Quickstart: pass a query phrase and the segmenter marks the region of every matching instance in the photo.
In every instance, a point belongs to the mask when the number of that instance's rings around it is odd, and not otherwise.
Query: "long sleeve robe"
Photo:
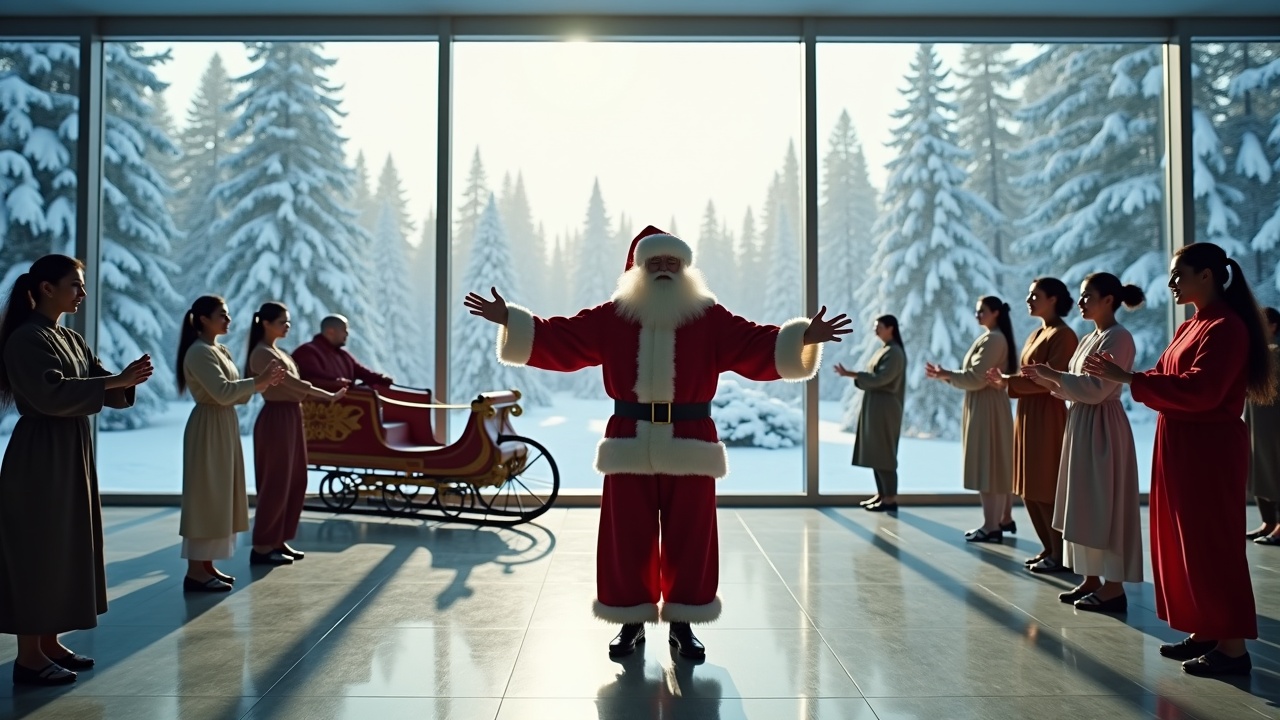
[[[1131,387],[1132,398],[1158,411],[1150,497],[1150,526],[1157,615],[1175,629],[1223,639],[1257,637],[1256,608],[1242,536],[1245,532],[1244,504],[1250,451],[1249,437],[1242,418],[1246,396],[1248,334],[1243,322],[1225,302],[1219,301],[1199,309],[1193,317],[1182,324],[1153,370],[1134,374]]]
[[[180,534],[187,539],[206,540],[225,538],[249,528],[244,461],[235,406],[249,401],[255,392],[255,382],[252,378],[242,379],[227,347],[197,340],[187,351],[183,363],[187,384],[196,403],[188,420],[184,435],[183,488]]]
[[[864,391],[857,427],[852,464],[880,470],[896,470],[898,466],[897,456],[904,410],[906,366],[906,356],[903,348],[895,343],[888,343],[871,358],[867,371],[859,373],[854,380],[856,387]]]
[[[1013,492],[1028,501],[1048,503],[1054,501],[1058,478],[1067,410],[1063,400],[1053,396],[1047,388],[1027,378],[1016,376],[1007,380],[1009,397],[1017,400],[1013,431]],[[1062,320],[1035,329],[1026,341],[1020,357],[1020,365],[1043,364],[1060,371],[1066,370],[1078,345],[1078,337]]]
[[[965,391],[962,414],[962,450],[964,466],[964,488],[981,492],[1008,493],[1012,492],[1012,415],[1006,393],[988,384],[985,373],[992,368],[1005,369],[1010,347],[1002,333],[987,331],[977,339],[966,354],[960,369],[946,377],[946,382]]]
[[[12,334],[3,350],[6,370],[20,418],[14,428],[0,470],[0,633],[49,634],[96,627],[98,615],[107,611],[102,522],[90,417],[104,407],[128,408],[136,398],[133,388],[107,390],[105,378],[110,375],[79,334],[37,314]]]

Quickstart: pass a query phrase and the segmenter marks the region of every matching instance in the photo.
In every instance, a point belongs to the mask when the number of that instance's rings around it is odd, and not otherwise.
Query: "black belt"
[[[614,415],[636,420],[647,421],[657,424],[670,424],[671,422],[710,418],[712,404],[708,402],[704,403],[670,403],[666,402],[652,403],[643,403],[615,400]]]

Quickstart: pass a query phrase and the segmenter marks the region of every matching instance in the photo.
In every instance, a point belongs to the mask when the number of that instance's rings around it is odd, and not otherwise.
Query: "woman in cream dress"
[[[1144,578],[1136,451],[1129,421],[1121,402],[1122,385],[1084,374],[1085,358],[1102,352],[1127,371],[1132,368],[1136,348],[1130,332],[1116,321],[1115,312],[1121,304],[1133,309],[1143,303],[1142,289],[1121,283],[1112,273],[1095,273],[1084,280],[1078,305],[1082,316],[1095,324],[1095,330],[1082,339],[1065,373],[1040,364],[1026,367],[1023,374],[1052,388],[1055,395],[1070,401],[1055,504],[1054,527],[1064,534],[1063,563],[1085,579],[1077,587],[1058,598],[1086,612],[1123,612],[1128,608],[1123,582],[1141,583]]]
[[[975,318],[985,331],[971,346],[959,370],[946,370],[933,363],[926,363],[926,377],[941,380],[965,391],[962,419],[962,448],[964,467],[964,488],[979,491],[984,515],[984,525],[965,534],[968,542],[1003,542],[1003,532],[1017,529],[1012,520],[1012,446],[1013,420],[1009,400],[1005,392],[989,383],[986,372],[994,367],[1011,373],[1017,364],[1012,355],[1013,337],[1008,305],[996,297],[989,296],[977,301]]]
[[[235,406],[248,402],[252,395],[280,382],[284,369],[276,362],[255,378],[241,379],[229,350],[216,341],[229,330],[230,317],[223,300],[212,295],[198,298],[183,318],[177,368],[179,392],[189,388],[196,403],[188,420],[184,436],[183,489],[180,525],[182,556],[189,561],[183,591],[196,592],[228,592],[235,579],[216,570],[212,561],[233,556],[236,534],[249,529],[243,454]]]

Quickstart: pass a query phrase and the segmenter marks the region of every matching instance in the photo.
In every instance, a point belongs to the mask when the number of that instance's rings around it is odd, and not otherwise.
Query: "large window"
[[[544,315],[570,314],[608,300],[623,269],[631,238],[649,224],[685,238],[720,301],[739,314],[768,323],[803,315],[800,278],[802,53],[799,43],[565,43],[460,43],[456,46],[453,241],[453,336],[450,351],[452,402],[486,390],[515,387],[524,393],[525,414],[516,420],[516,429],[543,442],[557,458],[565,488],[598,491],[602,479],[592,470],[593,453],[612,410],[597,367],[566,375],[497,365],[492,327],[465,313],[460,301],[467,291],[498,287],[505,297]],[[733,374],[723,376],[714,412],[721,437],[730,444],[730,475],[718,485],[720,492],[798,492],[803,488],[803,387],[795,384],[750,382]]]
[[[140,389],[134,409],[104,412],[99,423],[101,485],[109,491],[174,492],[180,490],[183,429],[193,401],[174,390],[175,354],[180,318],[196,297],[207,293],[224,296],[234,317],[230,334],[220,339],[242,364],[250,318],[262,302],[281,301],[290,309],[293,327],[283,344],[287,351],[312,338],[323,315],[339,312],[350,319],[349,349],[363,362],[410,386],[429,387],[433,379],[433,316],[437,45],[433,42],[270,42],[106,43],[106,126],[103,149],[103,203],[99,351],[105,362],[119,368],[145,351],[156,360],[157,374]],[[246,457],[252,459],[252,423],[257,406],[250,405],[240,414]]]
[[[899,473],[902,492],[955,492],[961,488],[960,391],[923,377],[926,360],[955,369],[980,331],[972,313],[977,298],[995,294],[1010,305],[1017,346],[1039,323],[1027,316],[1023,301],[1034,277],[1060,277],[1076,295],[1082,277],[1094,271],[1109,271],[1147,291],[1147,306],[1119,318],[1133,333],[1138,347],[1137,368],[1150,367],[1168,342],[1167,243],[1163,220],[1162,56],[1158,44],[822,44],[818,47],[818,101],[822,184],[819,249],[821,301],[854,314],[857,335],[827,359],[861,369],[879,343],[870,332],[876,316],[890,313],[899,319],[909,362]],[[824,493],[872,493],[872,471],[849,466],[862,393],[828,370],[820,377],[821,488]],[[1150,457],[1155,416],[1140,405],[1130,409],[1139,457]],[[1080,336],[1093,329],[1073,314],[1069,320]],[[1140,463],[1142,488],[1148,485],[1149,463]]]
[[[1280,307],[1280,39],[1269,42],[1205,42],[1193,44],[1193,60],[1197,72],[1193,74],[1196,219],[1196,240],[1218,243],[1239,261],[1261,304]]]
[[[67,40],[17,41],[0,38],[0,288],[6,298],[15,279],[36,259],[50,253],[74,254],[77,211],[76,188],[76,164],[79,129],[77,123],[80,48],[77,42]],[[6,441],[17,416],[12,409],[0,415],[0,441]]]

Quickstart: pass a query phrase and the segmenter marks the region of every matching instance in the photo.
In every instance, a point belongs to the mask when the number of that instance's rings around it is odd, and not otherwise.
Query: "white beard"
[[[704,276],[698,269],[686,268],[680,272],[652,275],[642,266],[635,266],[620,277],[612,299],[622,317],[648,327],[673,330],[700,316],[710,307],[717,303],[717,298],[707,288]],[[670,280],[659,280],[667,276]]]

